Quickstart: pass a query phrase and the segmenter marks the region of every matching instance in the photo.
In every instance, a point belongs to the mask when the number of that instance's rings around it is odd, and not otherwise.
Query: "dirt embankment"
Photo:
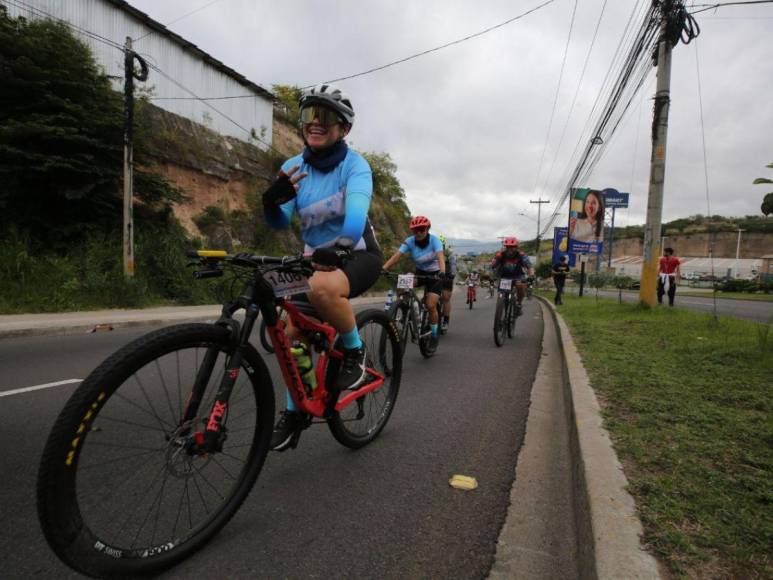
[[[257,146],[259,142],[256,138],[249,143],[230,137],[226,137],[190,120],[150,105],[144,105],[142,113],[150,117],[154,131],[148,152],[154,160],[147,168],[165,176],[188,196],[188,202],[174,205],[174,213],[188,232],[193,235],[202,235],[192,219],[206,208],[212,206],[219,207],[227,213],[247,209],[248,194],[261,192],[273,177],[279,164],[284,159],[299,152],[303,146],[302,140],[294,128],[278,116],[274,116],[273,133],[273,146],[276,151],[265,151]]]

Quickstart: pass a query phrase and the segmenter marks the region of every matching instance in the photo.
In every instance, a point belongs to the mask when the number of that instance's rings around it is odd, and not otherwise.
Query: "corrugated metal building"
[[[23,16],[29,19],[50,18],[62,20],[70,24],[75,34],[89,45],[97,60],[114,80],[116,90],[123,90],[123,46],[127,35],[136,40],[133,49],[150,63],[156,66],[178,84],[153,69],[145,86],[152,87],[154,96],[166,98],[153,101],[155,105],[205,125],[220,133],[248,141],[248,131],[254,130],[263,142],[251,141],[263,148],[272,141],[273,95],[132,6],[124,0],[0,0],[11,16]],[[193,97],[214,97],[240,95],[253,95],[249,98],[218,100],[210,102],[218,111]],[[136,83],[135,88],[143,87],[143,83]]]

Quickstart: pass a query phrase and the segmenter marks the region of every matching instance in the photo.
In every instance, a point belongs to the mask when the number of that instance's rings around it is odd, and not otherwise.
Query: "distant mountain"
[[[452,238],[448,237],[447,240],[450,244],[455,252],[462,255],[470,252],[479,253],[491,253],[499,250],[501,246],[501,242],[497,240],[492,241],[478,240],[474,239]]]

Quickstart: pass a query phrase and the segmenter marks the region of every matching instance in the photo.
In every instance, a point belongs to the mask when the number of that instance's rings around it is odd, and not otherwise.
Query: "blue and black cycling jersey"
[[[344,159],[333,170],[326,173],[318,170],[305,162],[301,154],[287,160],[282,166],[282,171],[286,173],[294,166],[299,166],[298,172],[309,174],[298,182],[298,192],[295,198],[279,206],[278,211],[265,215],[271,227],[281,228],[289,226],[294,210],[299,213],[301,224],[301,236],[306,245],[305,252],[309,253],[317,248],[332,246],[344,239],[351,240],[354,249],[380,252],[373,229],[368,218],[368,211],[372,195],[372,173],[367,161],[358,153],[349,148]]]
[[[418,245],[414,236],[408,237],[399,248],[399,252],[403,254],[410,254],[415,264],[418,271],[425,273],[439,272],[440,265],[437,253],[443,251],[442,243],[438,237],[432,234],[428,234],[428,242],[422,246]]]
[[[517,251],[511,255],[505,252],[501,251],[496,254],[494,259],[491,264],[494,271],[502,278],[507,278],[518,279],[526,277],[529,269],[531,268],[531,263],[528,257],[522,252]]]

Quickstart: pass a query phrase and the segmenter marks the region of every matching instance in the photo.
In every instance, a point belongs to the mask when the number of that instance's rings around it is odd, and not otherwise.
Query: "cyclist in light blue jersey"
[[[367,161],[359,154],[349,148],[344,140],[353,126],[354,112],[350,99],[339,89],[329,85],[320,85],[305,92],[299,103],[302,134],[306,146],[302,153],[286,161],[274,183],[263,194],[264,215],[268,223],[275,228],[287,228],[294,213],[298,212],[306,254],[311,255],[316,272],[310,279],[311,290],[306,297],[316,313],[338,330],[343,343],[343,358],[336,385],[340,389],[354,389],[361,385],[365,377],[365,349],[359,335],[350,299],[368,290],[377,280],[381,270],[383,258],[368,218],[368,213],[372,192],[372,173]],[[296,430],[304,423],[288,392],[287,407],[275,428],[271,444],[273,449],[282,450],[288,447]],[[288,326],[288,336],[296,336],[294,329]]]
[[[439,238],[442,244],[446,263],[446,275],[443,281],[443,288],[442,292],[443,302],[443,307],[442,318],[440,323],[442,332],[447,332],[450,321],[451,307],[451,300],[454,287],[454,280],[457,273],[457,256],[448,243],[444,235],[440,233]]]
[[[416,274],[422,276],[435,276],[435,279],[424,279],[419,281],[418,286],[425,286],[424,298],[430,316],[431,330],[431,336],[429,347],[433,351],[437,348],[438,340],[439,318],[437,310],[437,304],[442,292],[442,279],[445,275],[446,266],[442,243],[438,237],[428,232],[432,224],[429,219],[423,216],[415,216],[410,223],[410,228],[414,235],[407,238],[396,253],[385,262],[383,267],[385,271],[398,262],[404,254],[410,254],[416,266]]]

